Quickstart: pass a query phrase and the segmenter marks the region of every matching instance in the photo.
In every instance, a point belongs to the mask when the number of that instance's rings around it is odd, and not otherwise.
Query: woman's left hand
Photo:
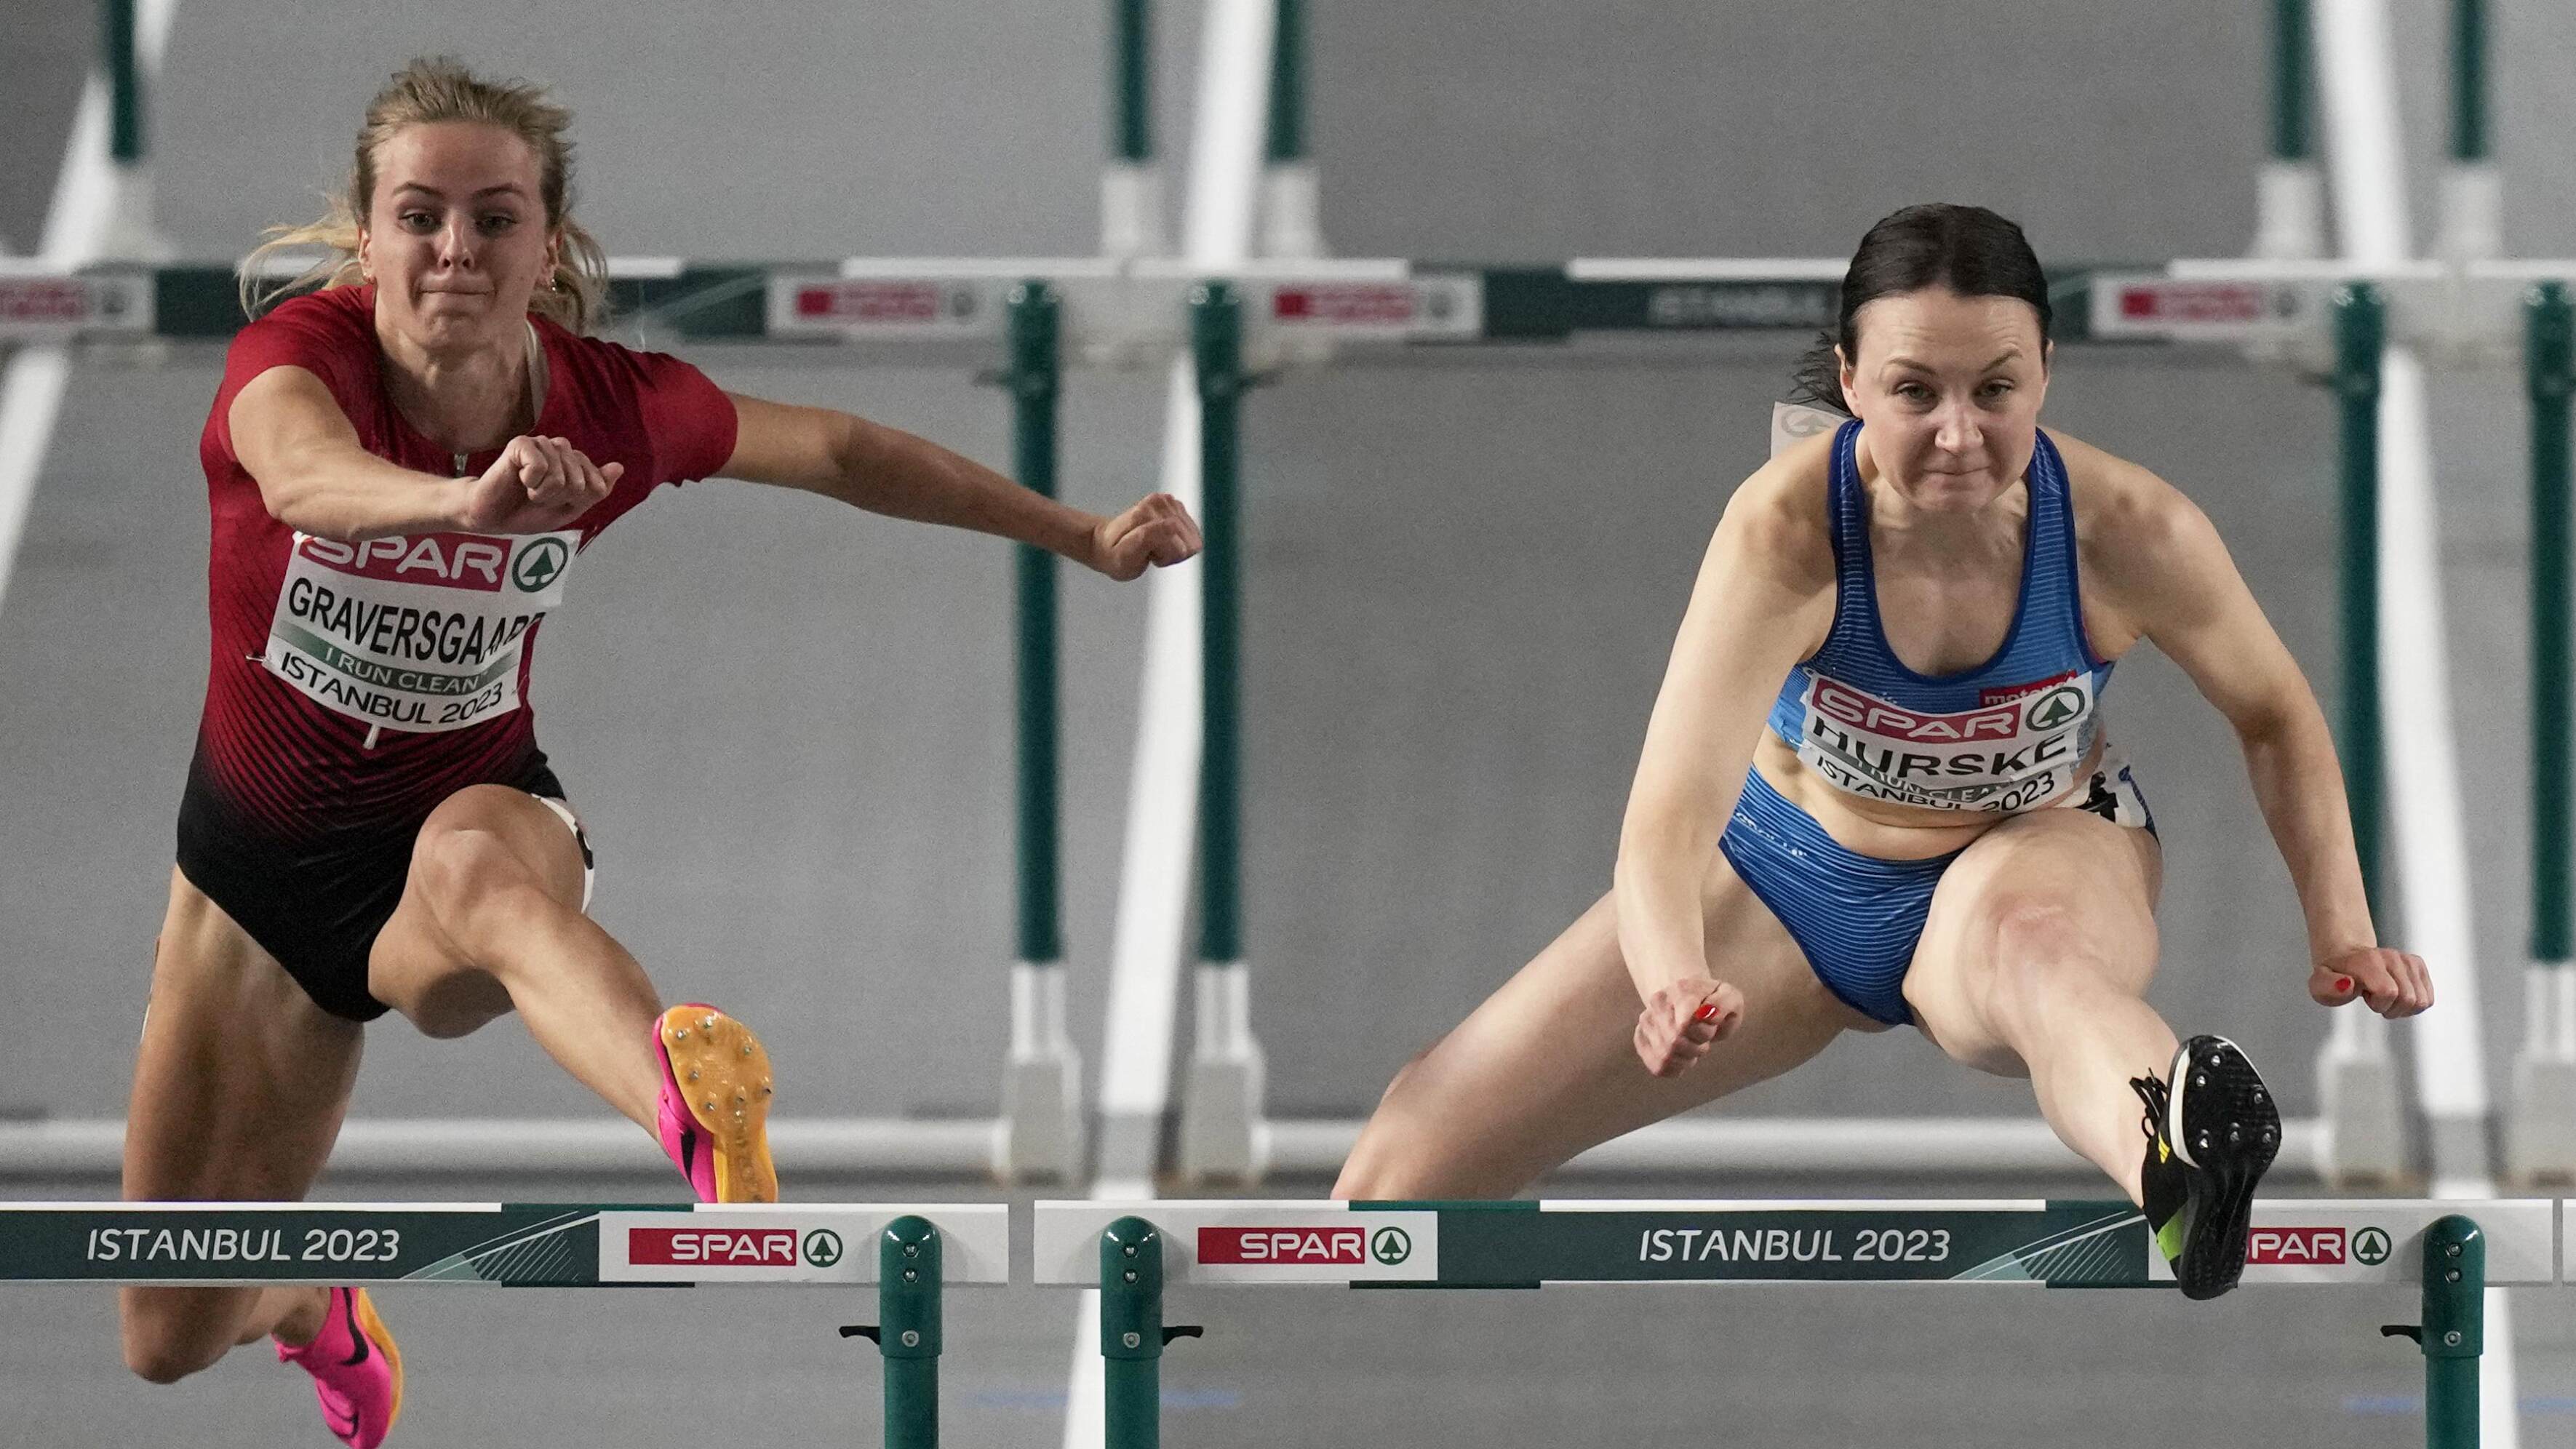
[[[2428,969],[2420,957],[2390,948],[2374,947],[2341,952],[2313,968],[2309,986],[2312,997],[2325,1006],[2341,1006],[2360,999],[2374,1012],[2391,1019],[2417,1015],[2433,1005],[2434,995]]]
[[[1202,545],[1200,530],[1180,501],[1169,494],[1155,493],[1118,515],[1100,522],[1091,533],[1091,556],[1084,561],[1091,567],[1115,580],[1126,581],[1138,577],[1148,567],[1176,564],[1198,554]]]

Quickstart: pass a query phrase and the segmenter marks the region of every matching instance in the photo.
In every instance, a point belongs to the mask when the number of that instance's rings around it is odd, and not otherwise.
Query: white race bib
[[[1804,726],[1798,746],[1799,758],[1828,782],[1848,793],[1931,809],[2012,812],[2040,805],[2066,790],[2092,746],[2094,693],[2090,674],[2081,671],[2010,688],[1985,690],[1979,708],[1949,713],[1918,712],[1822,675],[1811,675],[1804,697]]]
[[[429,534],[345,543],[297,533],[262,661],[273,674],[329,709],[378,727],[410,732],[439,732],[467,728],[520,707],[518,676],[526,635],[563,597],[563,580],[579,551],[579,531],[527,535]]]

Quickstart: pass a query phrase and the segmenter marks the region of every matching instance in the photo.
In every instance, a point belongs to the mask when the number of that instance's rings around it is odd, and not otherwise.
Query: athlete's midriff
[[[1925,859],[1961,849],[2014,814],[1980,813],[1964,817],[1961,811],[1926,808],[1856,795],[1828,783],[1773,733],[1765,729],[1757,745],[1753,765],[1781,796],[1813,818],[1839,843],[1860,854],[1887,860]],[[2092,775],[2107,745],[2107,734],[2098,733],[2093,746],[2066,786],[2028,809],[2046,808],[2061,801]]]

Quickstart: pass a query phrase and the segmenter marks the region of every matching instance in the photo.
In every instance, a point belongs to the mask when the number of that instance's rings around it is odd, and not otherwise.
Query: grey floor
[[[1756,461],[1783,357],[1751,348],[1684,366],[1607,368],[1525,357],[1479,371],[1369,368],[1295,377],[1254,397],[1249,420],[1248,931],[1277,1110],[1348,1115],[1605,886],[1619,802],[1692,565],[1730,486]],[[1010,941],[1007,552],[719,482],[664,497],[610,534],[538,648],[541,731],[602,847],[600,914],[675,996],[707,996],[763,1026],[797,1113],[989,1113]],[[1314,4],[1315,133],[1329,235],[1341,253],[1503,260],[1589,255],[1839,255],[1879,213],[1932,196],[1996,205],[2060,259],[2228,254],[2248,237],[2262,110],[2260,8],[2213,0],[2125,7],[1991,0],[1933,17],[1858,3],[1396,5]],[[552,83],[581,118],[584,218],[619,255],[1080,254],[1094,241],[1101,6],[732,4],[719,12],[463,0],[392,12],[263,0],[181,5],[156,122],[162,224],[191,256],[230,257],[335,181],[364,95],[403,56],[442,48]],[[1168,1361],[1175,1445],[1604,1443],[1693,1434],[1780,1445],[2146,1444],[2225,1434],[2292,1446],[2408,1443],[2414,1356],[2373,1334],[2409,1301],[2248,1294],[2205,1310],[2150,1296],[1548,1292],[1541,1295],[1202,1295],[1214,1336]],[[0,1053],[0,1104],[86,1117],[119,1112],[202,677],[204,514],[193,451],[219,358],[184,350],[153,370],[83,365],[0,614],[0,992],[43,1029]],[[418,1292],[388,1302],[416,1375],[402,1443],[702,1443],[666,1406],[674,1381],[782,1444],[874,1443],[873,1368],[829,1330],[866,1304],[746,1293],[474,1296]],[[2161,1008],[2247,1042],[2301,1112],[2323,1016],[2304,1002],[2298,918],[2222,725],[2167,663],[2142,654],[2120,670],[2110,718],[2144,774],[2169,845]],[[2329,409],[2317,391],[2231,362],[2068,353],[2048,423],[2156,467],[2206,506],[2321,693],[2334,693]],[[2495,1078],[2517,1034],[2524,820],[2520,409],[2500,374],[2445,381],[2434,395],[2463,766],[2483,861],[2475,912]],[[14,1445],[317,1443],[300,1385],[254,1355],[167,1391],[122,1376],[102,1294],[38,1288],[0,1350]],[[1067,930],[1078,1037],[1095,1056],[1139,654],[1140,593],[1067,581]],[[959,1296],[951,1310],[951,1443],[1058,1443],[1073,1300],[1016,1290]],[[2499,0],[2497,134],[2517,251],[2564,255],[2576,218],[2564,153],[2576,44],[2550,0]],[[507,1023],[460,1044],[377,1030],[355,1110],[368,1116],[598,1113]],[[856,409],[1003,462],[1005,405],[962,375],[818,366],[754,349],[692,353],[729,388]],[[1973,1076],[1898,1035],[1856,1041],[1726,1109],[1768,1113],[2021,1112],[2026,1088]],[[1104,509],[1152,486],[1160,381],[1082,373],[1068,393],[1068,496]],[[42,67],[0,156],[0,232],[25,249],[40,230],[74,91]],[[2576,1442],[2576,1316],[2566,1295],[2520,1295],[2527,1444]],[[2422,216],[2441,124],[2436,4],[2397,7]],[[1165,138],[1186,136],[1191,5],[1166,4]],[[421,1184],[430,1195],[580,1198],[585,1183]],[[26,0],[44,30],[77,52],[85,4]],[[920,1193],[918,1184],[790,1182],[806,1198]],[[258,84],[291,48],[296,85]],[[13,1196],[100,1189],[12,1182]]]

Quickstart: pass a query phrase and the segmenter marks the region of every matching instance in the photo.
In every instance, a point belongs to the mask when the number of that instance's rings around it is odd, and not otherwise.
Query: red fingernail
[[[1719,1006],[1713,1001],[1703,1003],[1694,1014],[1696,1019],[1702,1021],[1714,1020],[1719,1013]]]
[[[2338,977],[2334,989],[2339,993],[2348,993],[2352,990],[2353,984],[2352,978],[2346,977]]]

